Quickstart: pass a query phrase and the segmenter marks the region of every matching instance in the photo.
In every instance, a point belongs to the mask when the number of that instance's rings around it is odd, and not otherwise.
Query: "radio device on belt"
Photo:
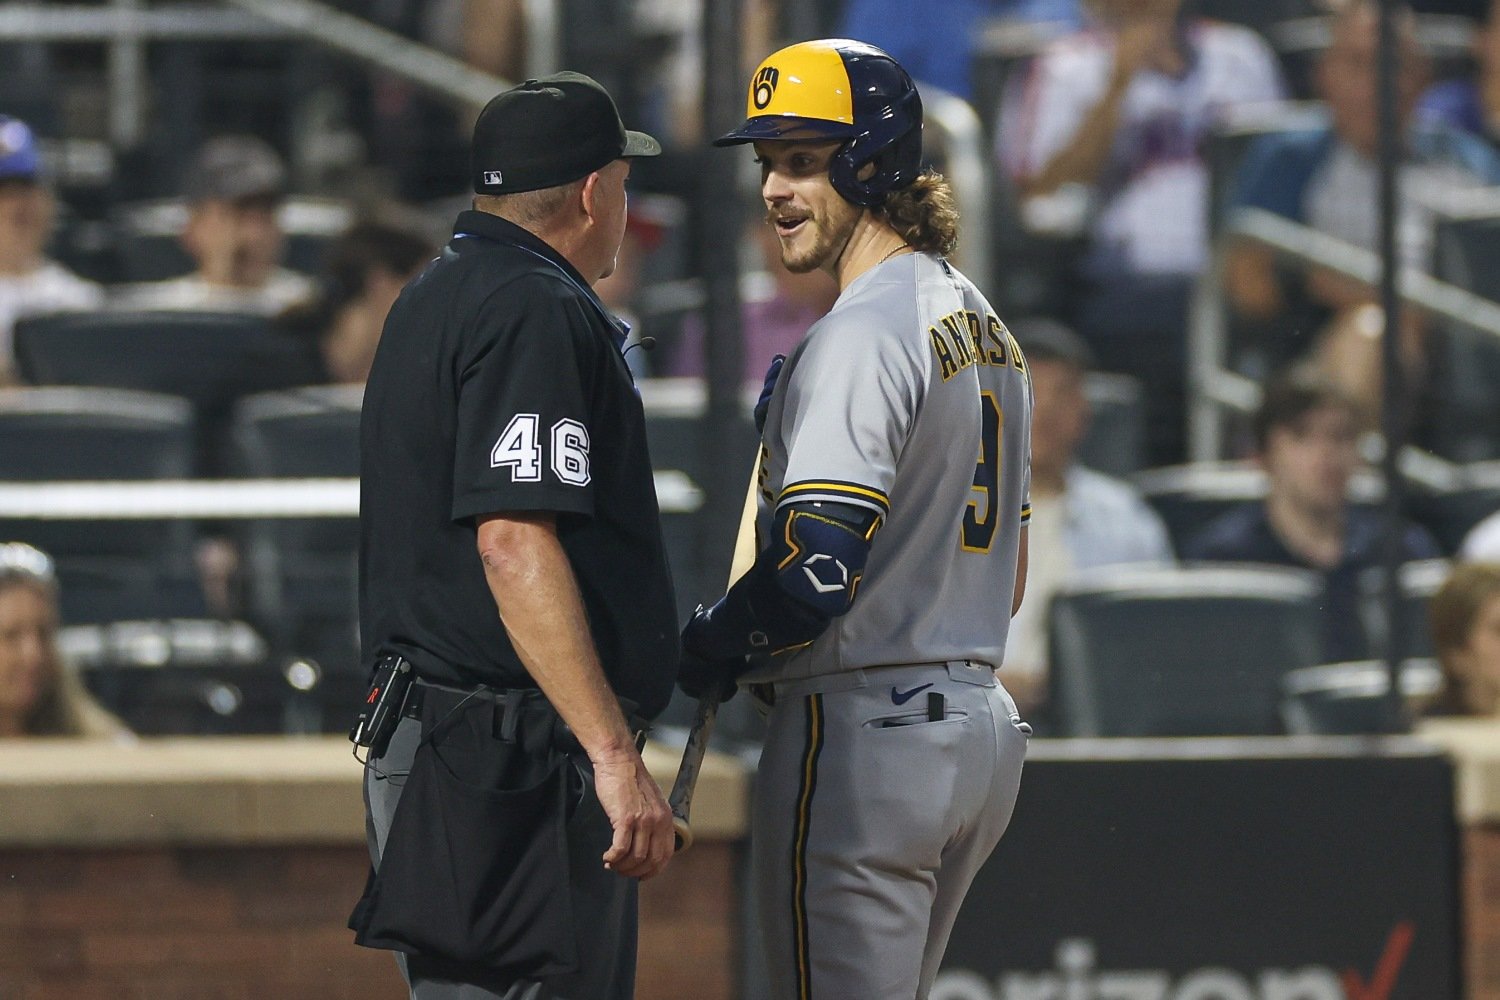
[[[375,666],[370,687],[355,723],[349,734],[350,741],[358,747],[368,747],[372,758],[383,756],[399,720],[414,677],[411,664],[401,656],[388,655],[380,658]]]

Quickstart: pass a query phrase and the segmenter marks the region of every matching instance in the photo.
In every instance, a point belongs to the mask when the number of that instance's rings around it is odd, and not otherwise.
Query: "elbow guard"
[[[776,562],[775,579],[781,590],[827,622],[847,612],[852,605],[868,559],[870,544],[878,522],[878,514],[860,507],[832,502],[806,502],[787,505],[778,511],[773,528],[777,538],[767,549],[768,559]]]
[[[831,621],[847,612],[856,596],[880,517],[876,513],[854,505],[831,502],[802,502],[780,508],[773,523],[771,544],[761,551],[755,564],[716,606],[699,617],[683,637],[690,650],[702,656],[725,657],[777,652],[814,641]]]

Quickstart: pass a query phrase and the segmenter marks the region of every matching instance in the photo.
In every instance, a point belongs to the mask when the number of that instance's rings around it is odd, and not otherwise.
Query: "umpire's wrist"
[[[594,767],[617,765],[632,765],[640,760],[640,755],[633,737],[626,734],[624,742],[611,740],[592,748],[586,747],[585,751]]]

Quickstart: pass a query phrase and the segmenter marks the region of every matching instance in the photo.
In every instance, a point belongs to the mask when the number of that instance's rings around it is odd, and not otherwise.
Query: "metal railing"
[[[109,5],[18,3],[0,4],[0,41],[99,42],[109,46],[107,59],[110,138],[117,146],[131,147],[143,138],[146,109],[145,44],[152,41],[253,40],[303,38],[403,78],[439,96],[468,105],[481,105],[510,83],[476,69],[458,59],[315,0],[225,0],[227,7],[205,4],[148,5],[142,0],[111,0]],[[547,0],[530,0],[525,6],[528,35],[536,39],[544,64],[556,61],[558,30],[556,4]]]
[[[218,480],[118,480],[96,481],[0,482],[0,517],[39,520],[102,520],[324,518],[350,518],[359,516],[359,481],[358,477]],[[660,509],[667,513],[694,513],[704,504],[703,492],[684,471],[660,468],[653,473]]]
[[[1192,391],[1189,414],[1189,457],[1198,462],[1220,458],[1226,414],[1252,412],[1261,399],[1261,383],[1229,368],[1224,276],[1229,246],[1235,240],[1248,241],[1271,250],[1280,257],[1320,268],[1373,286],[1379,280],[1380,260],[1375,253],[1261,209],[1240,209],[1231,218],[1195,293],[1189,333],[1189,374]],[[1500,340],[1500,305],[1408,266],[1400,272],[1398,288],[1403,301],[1458,328]],[[1440,489],[1454,481],[1453,465],[1429,453],[1408,445],[1401,455],[1402,471],[1409,478]]]
[[[330,49],[402,77],[439,95],[477,107],[513,84],[499,77],[474,68],[459,59],[415,42],[408,38],[314,0],[224,0],[228,4],[285,28],[299,37],[314,41]]]

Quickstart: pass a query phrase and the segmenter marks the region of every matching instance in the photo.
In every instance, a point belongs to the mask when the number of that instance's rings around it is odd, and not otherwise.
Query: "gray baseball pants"
[[[925,1000],[935,978],[964,895],[1011,820],[1028,740],[1011,699],[986,664],[955,661],[852,671],[778,685],[759,770],[751,849],[773,1000]]]

